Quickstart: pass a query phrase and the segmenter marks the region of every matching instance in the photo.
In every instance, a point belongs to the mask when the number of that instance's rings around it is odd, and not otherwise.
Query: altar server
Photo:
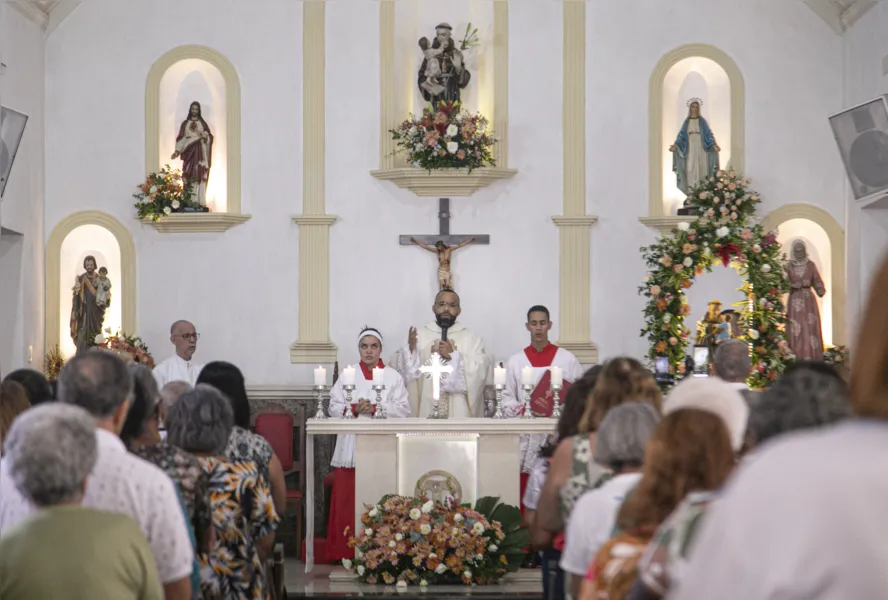
[[[390,362],[402,375],[407,383],[413,414],[423,417],[429,416],[433,411],[433,382],[419,370],[433,353],[438,353],[453,369],[441,380],[439,408],[442,414],[451,418],[482,418],[484,414],[483,388],[490,374],[491,360],[485,351],[483,340],[456,320],[461,313],[460,297],[453,290],[442,290],[437,294],[433,307],[436,322],[427,324],[419,329],[411,327],[408,333],[408,343],[393,356]]]
[[[333,418],[345,418],[347,413],[359,419],[369,419],[384,407],[387,418],[402,418],[411,416],[407,391],[402,378],[398,372],[384,365],[380,357],[384,339],[377,329],[365,327],[357,338],[360,357],[359,369],[346,367],[330,391],[329,415]],[[327,537],[327,560],[331,562],[354,558],[354,549],[348,547],[349,536],[354,535],[355,499],[355,436],[351,434],[339,434],[331,463],[334,468],[334,477]],[[385,389],[381,393],[381,406],[377,405],[377,393],[371,388],[374,384],[374,373]],[[355,387],[349,404],[344,386],[354,383]]]
[[[509,359],[506,368],[506,384],[502,402],[504,414],[510,418],[518,417],[524,414],[524,396],[522,388],[523,369],[532,369],[532,383],[534,388],[531,394],[535,414],[546,417],[551,416],[551,405],[554,398],[549,389],[553,367],[561,370],[564,388],[560,395],[563,400],[567,390],[573,382],[582,377],[583,370],[577,358],[570,352],[549,342],[549,333],[553,325],[549,311],[545,306],[537,305],[529,309],[525,326],[530,335],[530,345]],[[521,472],[522,498],[527,479],[537,460],[541,448],[545,443],[548,436],[544,434],[521,435],[520,441],[521,455]]]

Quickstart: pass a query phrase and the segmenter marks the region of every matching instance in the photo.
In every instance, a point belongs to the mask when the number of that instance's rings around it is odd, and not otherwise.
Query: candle
[[[355,381],[355,377],[356,371],[353,366],[347,366],[343,369],[342,376],[342,381],[343,385],[354,385]]]
[[[320,366],[318,366],[314,371],[314,386],[326,386],[327,380],[326,373],[326,369]]]
[[[380,386],[384,385],[384,370],[378,366],[373,369],[373,386]]]
[[[556,386],[561,387],[563,384],[563,372],[562,368],[553,366],[550,370],[551,374],[551,384],[554,388]]]
[[[502,363],[494,367],[494,385],[505,385],[506,381],[506,369],[502,367]]]
[[[528,385],[532,386],[534,383],[534,369],[531,367],[524,367],[522,370],[522,385]]]

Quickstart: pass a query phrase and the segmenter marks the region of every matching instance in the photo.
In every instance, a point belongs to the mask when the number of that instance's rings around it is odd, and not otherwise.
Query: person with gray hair
[[[168,413],[173,404],[185,393],[190,391],[194,388],[192,385],[184,381],[172,381],[167,383],[160,389],[161,403],[163,408],[164,414]]]
[[[96,438],[96,427],[90,414],[77,406],[48,402],[23,413],[13,425],[5,445],[9,476],[16,489],[40,510],[0,538],[0,598],[7,600],[29,600],[41,598],[70,598],[74,589],[80,598],[112,598],[124,600],[162,600],[163,592],[151,551],[136,522],[126,516],[81,506],[88,477],[98,461],[99,450]]]
[[[238,590],[250,590],[251,597],[264,598],[269,588],[263,565],[274,545],[274,532],[280,520],[275,510],[268,484],[254,461],[229,458],[225,453],[234,424],[234,414],[230,403],[215,387],[199,383],[193,390],[184,394],[171,408],[167,418],[168,442],[196,456],[209,480],[212,516],[217,542],[208,554],[198,555],[201,566],[201,590],[209,597],[242,598]]]
[[[192,587],[190,579],[194,554],[188,529],[183,515],[178,493],[173,483],[162,470],[129,453],[119,437],[129,409],[133,392],[133,379],[123,362],[113,353],[102,350],[91,350],[74,356],[63,368],[59,378],[58,401],[66,405],[74,405],[86,410],[94,420],[97,456],[83,499],[84,506],[129,516],[138,524],[150,545],[167,600],[190,600]],[[26,520],[36,508],[15,486],[8,475],[7,460],[0,462],[0,538],[9,529]]]
[[[722,341],[718,346],[713,356],[712,371],[717,377],[739,389],[748,389],[745,383],[752,370],[752,364],[747,343],[736,339]]]
[[[660,420],[660,415],[656,408],[647,403],[631,402],[614,407],[608,411],[598,430],[594,458],[597,463],[610,469],[614,476],[599,487],[587,492],[580,498],[571,514],[565,533],[565,545],[560,564],[561,568],[570,575],[571,596],[577,598],[581,583],[595,554],[611,536],[617,512],[624,498],[639,481],[647,444]]]

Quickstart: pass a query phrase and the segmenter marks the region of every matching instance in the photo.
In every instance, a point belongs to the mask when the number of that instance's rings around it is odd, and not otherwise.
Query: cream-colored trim
[[[71,214],[57,224],[47,240],[45,254],[45,351],[60,345],[60,323],[59,310],[61,294],[60,286],[61,248],[66,237],[75,229],[84,225],[97,225],[106,229],[114,236],[119,246],[121,262],[120,284],[116,288],[116,297],[121,303],[121,326],[125,333],[136,334],[136,280],[136,257],[135,246],[132,236],[126,227],[112,215],[96,210],[88,210]]]
[[[371,171],[371,175],[380,180],[391,181],[401,188],[408,189],[418,196],[423,197],[455,197],[472,196],[478,189],[489,186],[496,181],[513,177],[517,172],[516,170],[497,167],[475,169],[470,173],[463,169],[453,169],[429,171],[415,168],[405,167]]]
[[[663,56],[657,64],[650,77],[649,90],[649,217],[666,216],[664,209],[662,161],[668,145],[663,139],[663,87],[666,76],[672,67],[681,60],[693,57],[701,57],[709,59],[720,65],[728,76],[731,88],[731,159],[725,168],[730,167],[743,174],[745,165],[745,85],[743,75],[734,60],[723,51],[714,46],[706,44],[687,44],[674,49]]]
[[[884,56],[882,62],[883,71],[883,75],[888,75],[888,55]]]
[[[590,269],[591,225],[597,221],[597,217],[586,215],[586,89],[586,63],[585,59],[586,35],[586,2],[564,1],[563,8],[563,215],[554,216],[553,221],[559,229],[560,250],[559,255],[559,279],[560,339],[557,344],[574,353],[583,365],[597,362],[598,349],[590,338]]]
[[[175,213],[153,222],[150,218],[143,218],[142,223],[154,227],[158,232],[165,233],[217,233],[224,232],[231,228],[244,223],[250,219],[251,215],[227,213]]]
[[[494,155],[498,168],[508,168],[509,101],[509,0],[494,0],[493,5],[494,16],[493,27],[494,35],[493,44],[494,90],[494,110],[493,125],[497,140],[494,146]]]
[[[290,358],[292,363],[322,364],[336,362],[337,347],[329,340],[329,307],[330,303],[329,270],[330,255],[329,230],[337,217],[325,213],[325,6],[323,1],[303,2],[303,114],[302,118],[303,138],[303,214],[293,219],[299,227],[299,340],[290,346]]]
[[[238,75],[234,66],[224,55],[209,47],[197,45],[183,45],[169,51],[160,57],[152,66],[147,76],[145,98],[145,164],[146,174],[156,172],[161,168],[159,153],[159,137],[174,132],[160,132],[160,84],[165,72],[176,63],[188,59],[199,59],[216,67],[222,75],[226,86],[227,167],[226,213],[240,214],[242,210],[241,201],[241,87]]]
[[[50,19],[48,14],[35,4],[27,0],[7,0],[7,4],[18,12],[24,17],[39,26],[41,29],[46,30]]]
[[[664,236],[672,234],[679,223],[696,221],[697,216],[659,216],[655,217],[642,217],[638,220],[647,226],[657,230]]]
[[[395,168],[395,144],[389,131],[395,128],[399,121],[395,96],[396,77],[395,72],[395,0],[379,0],[379,48],[380,70],[379,76],[380,98],[380,172]]]
[[[846,261],[845,235],[841,226],[829,212],[817,206],[803,203],[794,203],[780,206],[765,217],[762,224],[766,231],[777,230],[782,223],[794,219],[804,219],[815,223],[823,229],[830,240],[831,252],[831,280],[828,284],[828,290],[832,295],[833,345],[842,345],[847,343],[846,334],[845,306],[846,302]]]

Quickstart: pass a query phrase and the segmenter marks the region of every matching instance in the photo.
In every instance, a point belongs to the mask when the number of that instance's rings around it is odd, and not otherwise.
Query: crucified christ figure
[[[422,243],[414,238],[409,239],[414,244],[437,255],[439,260],[438,273],[437,272],[440,290],[452,290],[451,253],[474,242],[476,238],[472,237],[457,245],[453,246],[448,246],[442,241],[437,241],[433,247]]]

